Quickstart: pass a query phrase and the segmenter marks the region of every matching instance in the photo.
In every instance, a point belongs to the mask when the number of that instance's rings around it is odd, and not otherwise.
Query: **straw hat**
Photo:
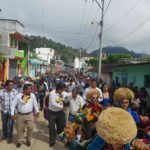
[[[130,101],[134,99],[134,95],[133,91],[128,88],[123,87],[121,88],[117,88],[119,89],[115,90],[114,95],[113,97],[114,101],[121,101],[121,100],[126,98],[126,99],[130,100]]]
[[[96,127],[98,135],[104,139],[107,143],[112,144],[126,144],[133,140],[136,137],[137,133],[137,128],[135,123],[131,115],[126,111],[120,108],[116,108],[112,107],[103,111],[100,115],[96,124]]]
[[[99,91],[96,89],[90,89],[87,93],[86,95],[86,99],[89,101],[93,100],[91,99],[93,98],[97,98],[98,99],[100,95]]]

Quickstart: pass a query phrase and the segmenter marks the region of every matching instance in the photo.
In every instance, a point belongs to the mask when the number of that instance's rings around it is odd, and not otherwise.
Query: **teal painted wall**
[[[124,66],[113,68],[113,80],[116,81],[116,77],[118,77],[118,80],[121,85],[129,85],[130,82],[133,82],[136,87],[137,85],[140,89],[140,87],[144,87],[145,86],[144,83],[145,83],[144,79],[145,81],[144,76],[146,75],[150,75],[150,64],[147,64],[143,65],[138,65],[128,66]],[[149,93],[150,95],[150,88],[146,88]]]

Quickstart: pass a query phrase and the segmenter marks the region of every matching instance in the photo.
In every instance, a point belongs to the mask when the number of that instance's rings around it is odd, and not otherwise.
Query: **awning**
[[[43,64],[43,61],[36,59],[30,59],[30,64],[37,65],[39,65]]]

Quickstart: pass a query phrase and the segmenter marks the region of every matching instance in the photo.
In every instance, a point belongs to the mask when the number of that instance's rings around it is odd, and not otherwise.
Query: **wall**
[[[146,86],[144,84],[145,80],[144,82],[144,76],[146,75],[150,75],[150,64],[144,64],[146,65],[141,65],[127,66],[117,67],[113,69],[113,80],[117,81],[116,80],[116,77],[120,78],[119,79],[119,83],[120,81],[121,85],[129,85],[130,82],[133,82],[135,86],[142,87]],[[147,89],[149,92],[150,94],[150,88],[147,88]],[[126,79],[126,84],[125,82]]]
[[[36,48],[36,50],[35,50],[38,55],[38,57],[46,61],[48,61],[48,64],[50,64],[50,58],[51,60],[54,56],[54,49],[50,48]]]
[[[9,48],[10,47],[9,38],[9,34],[14,34],[12,33],[19,32],[21,34],[25,33],[24,32],[24,26],[22,24],[15,20],[6,20],[0,19],[0,32],[1,38],[0,53],[10,56],[9,51],[12,50],[14,49],[12,48],[13,49]]]

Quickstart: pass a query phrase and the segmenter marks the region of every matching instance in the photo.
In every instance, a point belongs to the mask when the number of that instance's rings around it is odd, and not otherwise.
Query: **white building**
[[[76,69],[80,69],[80,64],[79,59],[80,58],[76,57],[74,59],[74,68]]]
[[[54,58],[54,49],[50,48],[36,48],[36,50],[35,51],[39,58],[41,58],[41,59],[46,61],[49,63],[46,65],[50,64],[50,60]]]
[[[92,59],[94,57],[83,57],[80,59],[77,57],[75,57],[74,62],[74,68],[76,69],[80,69],[86,67],[87,67],[87,65],[86,61]]]

